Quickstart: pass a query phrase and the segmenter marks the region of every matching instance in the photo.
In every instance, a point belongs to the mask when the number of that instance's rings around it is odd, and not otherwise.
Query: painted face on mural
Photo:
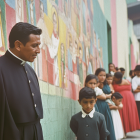
[[[53,30],[56,35],[57,33],[57,20],[56,13],[54,13],[53,16]]]
[[[39,55],[40,51],[39,45],[41,44],[40,39],[40,35],[38,35],[30,34],[29,36],[29,40],[26,44],[25,47],[21,42],[20,45],[20,58],[26,61],[33,62],[34,60],[37,56],[38,53]]]

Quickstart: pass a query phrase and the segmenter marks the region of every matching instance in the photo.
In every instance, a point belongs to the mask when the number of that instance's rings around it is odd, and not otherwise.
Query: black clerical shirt
[[[18,140],[18,133],[17,124],[32,122],[43,118],[43,112],[41,99],[39,86],[37,77],[34,71],[31,67],[31,66],[26,63],[22,65],[21,62],[23,62],[14,56],[8,51],[7,51],[4,56],[0,57],[0,140],[4,140],[5,136],[10,134],[11,140]]]

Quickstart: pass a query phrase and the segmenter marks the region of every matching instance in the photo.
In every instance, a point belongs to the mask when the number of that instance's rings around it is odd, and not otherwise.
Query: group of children
[[[79,95],[79,103],[82,107],[82,111],[72,116],[70,123],[70,127],[71,129],[75,134],[78,140],[94,139],[95,140],[119,140],[125,137],[125,134],[122,122],[119,111],[117,110],[121,110],[123,108],[123,104],[122,103],[123,97],[119,92],[115,92],[112,85],[113,80],[113,76],[110,74],[106,74],[105,70],[102,68],[98,68],[95,73],[95,75],[91,74],[86,77],[85,82],[85,87],[80,90]]]

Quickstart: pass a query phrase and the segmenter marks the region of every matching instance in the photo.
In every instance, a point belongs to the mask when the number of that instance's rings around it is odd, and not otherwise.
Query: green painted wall
[[[106,19],[103,13],[102,12],[102,11],[97,0],[93,0],[94,11],[94,15],[93,24],[95,30],[98,34],[100,39],[100,45],[103,49],[103,61],[105,70],[108,71],[108,46],[107,31],[107,24]]]
[[[74,140],[74,135],[70,129],[69,124],[71,116],[75,114],[80,111],[81,108],[78,102],[71,99],[60,96],[55,96],[47,94],[42,94],[42,101],[43,105],[44,117],[41,121],[43,132],[44,140]]]
[[[129,4],[134,3],[139,1],[136,0],[126,0],[126,3]]]
[[[110,1],[112,0],[105,0],[104,5],[104,14],[106,18],[106,19],[111,27],[111,6]]]

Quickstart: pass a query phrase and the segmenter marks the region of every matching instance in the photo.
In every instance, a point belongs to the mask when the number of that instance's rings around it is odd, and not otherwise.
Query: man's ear
[[[79,99],[78,101],[81,106],[81,103]]]
[[[21,50],[21,42],[18,40],[17,39],[14,43],[15,47],[16,50],[19,51]]]

